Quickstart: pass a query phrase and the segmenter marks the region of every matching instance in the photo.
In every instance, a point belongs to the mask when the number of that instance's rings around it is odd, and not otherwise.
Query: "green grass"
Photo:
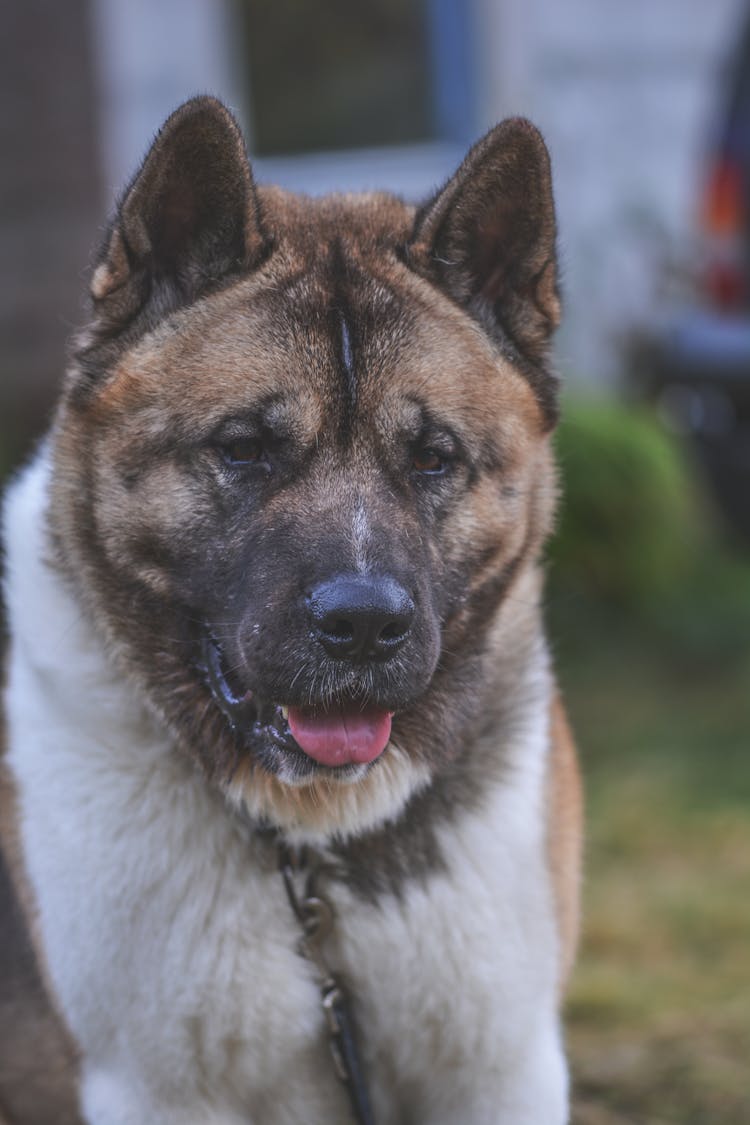
[[[739,1125],[750,1120],[750,597],[718,608],[714,594],[656,623],[624,618],[593,604],[559,596],[550,613],[561,677],[580,746],[587,788],[587,850],[584,935],[567,1008],[568,1038],[574,1077],[574,1121],[579,1125],[662,1125]]]

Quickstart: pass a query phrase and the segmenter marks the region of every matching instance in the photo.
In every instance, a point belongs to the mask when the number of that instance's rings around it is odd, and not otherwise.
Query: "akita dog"
[[[547,151],[539,134],[526,120],[506,120],[479,142],[447,185],[418,210],[385,193],[306,199],[254,184],[238,125],[220,102],[201,96],[170,116],[119,205],[91,280],[92,321],[79,339],[50,435],[10,489],[5,509],[9,649],[3,827],[5,850],[55,1024],[59,1063],[45,1060],[50,1040],[23,1033],[42,1003],[17,996],[0,1092],[9,1119],[106,1125],[327,1125],[352,1121],[436,1125],[561,1125],[569,1115],[558,1003],[573,954],[578,910],[580,803],[574,752],[556,691],[540,618],[540,551],[551,526],[557,489],[551,446],[558,389],[546,353],[559,316],[553,203]]]

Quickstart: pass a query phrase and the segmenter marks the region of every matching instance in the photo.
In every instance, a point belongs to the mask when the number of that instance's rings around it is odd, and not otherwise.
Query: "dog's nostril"
[[[343,641],[348,641],[352,640],[355,632],[353,624],[347,619],[337,618],[331,621],[325,620],[321,625],[321,631],[332,638]]]
[[[403,638],[407,630],[403,626],[400,622],[391,622],[382,629],[378,639],[384,641],[397,641]]]
[[[416,608],[407,591],[397,582],[388,576],[356,575],[343,575],[317,586],[308,597],[308,609],[317,639],[329,655],[342,659],[365,660],[384,660],[393,655],[409,635]]]

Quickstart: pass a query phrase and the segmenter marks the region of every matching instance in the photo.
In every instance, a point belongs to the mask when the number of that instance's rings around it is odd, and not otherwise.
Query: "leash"
[[[315,884],[315,871],[308,866],[306,849],[293,849],[279,842],[279,866],[289,903],[302,931],[298,947],[300,953],[314,965],[319,978],[321,1003],[327,1025],[329,1046],[336,1074],[346,1088],[357,1125],[375,1125],[365,1077],[358,1046],[349,998],[340,980],[331,970],[322,951],[322,945],[333,927],[334,913],[332,906],[317,890]],[[298,895],[295,877],[305,875],[304,895]]]

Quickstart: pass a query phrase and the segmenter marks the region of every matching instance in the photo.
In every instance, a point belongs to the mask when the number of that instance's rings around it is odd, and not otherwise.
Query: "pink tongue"
[[[363,711],[355,710],[314,713],[290,706],[288,714],[288,722],[292,735],[303,751],[320,764],[331,767],[357,763],[368,763],[377,758],[384,750],[390,738],[392,713],[373,708]]]

